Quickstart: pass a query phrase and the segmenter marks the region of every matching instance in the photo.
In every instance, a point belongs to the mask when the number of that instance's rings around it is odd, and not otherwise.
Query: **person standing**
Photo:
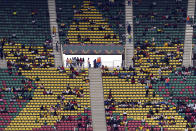
[[[131,25],[129,23],[127,29],[129,35],[131,32]]]
[[[189,23],[190,25],[190,17],[188,15],[186,19],[188,25]]]
[[[101,57],[98,57],[97,60],[97,67],[100,67],[101,65]]]
[[[94,68],[97,68],[97,63],[95,58],[93,62],[94,64]]]
[[[131,0],[128,0],[128,6],[131,6]]]
[[[169,87],[169,83],[170,81],[169,77],[167,78],[166,78],[165,82],[165,86],[168,87]]]
[[[69,61],[69,65],[71,68],[72,64],[72,59],[70,57]]]
[[[58,53],[58,40],[56,43],[56,50]]]
[[[82,61],[82,67],[84,67],[85,60],[83,56]]]
[[[88,65],[88,68],[92,67],[91,66],[89,57],[87,61]]]
[[[131,35],[128,36],[129,43],[131,43]]]
[[[80,65],[81,68],[83,63],[83,58],[81,58],[79,59]]]
[[[146,97],[148,97],[149,91],[149,89],[147,89],[146,92]]]
[[[53,33],[55,37],[56,35],[56,28],[57,27],[53,26]]]

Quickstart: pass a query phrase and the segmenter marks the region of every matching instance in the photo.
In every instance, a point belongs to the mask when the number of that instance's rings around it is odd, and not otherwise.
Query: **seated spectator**
[[[48,94],[44,88],[43,95],[44,95]]]
[[[41,84],[40,87],[42,89],[44,89],[44,84]]]
[[[35,79],[36,81],[40,81],[40,78],[37,76]]]
[[[3,110],[3,108],[0,108],[0,112],[3,113],[7,113],[7,109],[6,106]]]

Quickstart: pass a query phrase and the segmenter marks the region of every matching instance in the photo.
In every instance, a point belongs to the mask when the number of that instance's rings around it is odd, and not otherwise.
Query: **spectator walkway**
[[[193,42],[192,44],[193,34],[193,28],[190,23],[187,22],[189,21],[187,21],[185,33],[184,49],[183,60],[183,65],[187,67],[190,66],[192,66],[193,62],[192,61],[192,46]],[[188,0],[188,5],[187,16],[192,17],[194,20],[195,8],[195,0]]]
[[[101,71],[100,69],[96,69],[93,68],[89,69],[90,86],[91,109],[92,113],[92,121],[93,131],[106,131],[106,122],[105,118],[104,101],[103,95],[102,80]]]
[[[48,5],[50,20],[51,38],[52,36],[53,40],[53,52],[55,56],[55,67],[62,66],[62,55],[60,42],[59,38],[58,27],[56,20],[57,19],[56,12],[56,7],[55,0],[48,0]]]
[[[126,5],[125,3],[126,9],[126,25],[127,23],[126,30],[126,38],[125,53],[125,66],[129,67],[131,64],[133,67],[132,58],[134,54],[134,49],[133,34],[133,7],[131,2],[130,2],[131,4],[129,4],[126,0]]]
[[[2,59],[0,59],[0,68],[6,68],[7,67],[7,63],[6,60]]]

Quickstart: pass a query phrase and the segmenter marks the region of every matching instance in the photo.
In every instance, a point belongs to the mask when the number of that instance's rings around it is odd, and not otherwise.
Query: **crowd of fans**
[[[128,121],[117,120],[113,117],[113,113],[110,111],[114,111],[116,110],[116,106],[118,106],[118,108],[145,108],[151,106],[156,109],[155,110],[155,111],[151,108],[149,109],[149,113],[147,114],[147,118],[153,118],[158,124],[162,126],[165,125],[174,125],[175,123],[175,117],[173,116],[167,116],[167,114],[163,114],[159,115],[157,114],[161,111],[159,110],[170,110],[174,108],[170,107],[168,103],[164,101],[158,100],[154,100],[148,99],[150,100],[145,100],[142,102],[143,100],[124,100],[120,102],[116,102],[114,98],[113,98],[111,94],[111,89],[108,96],[108,98],[104,101],[106,108],[106,118],[108,118],[107,121],[107,125],[113,127],[111,128],[115,128],[116,131],[118,131],[118,127],[123,125],[124,126],[126,127]],[[127,114],[125,110],[123,114],[124,117],[128,115]],[[145,119],[144,119],[141,121],[145,122]],[[144,123],[143,127],[145,125]]]
[[[79,97],[83,97],[84,96],[83,92],[84,94],[84,88],[82,86],[78,88],[76,87],[73,89],[71,89],[68,83],[66,90],[63,90],[61,95],[58,95],[57,98],[58,99],[63,101],[65,99],[64,95],[73,95],[74,99],[76,97],[74,96]]]
[[[70,58],[71,59],[67,58],[66,61],[66,67],[72,67],[70,66],[75,67],[80,67],[84,66],[84,62],[85,62],[84,58],[74,57]]]
[[[33,81],[31,79],[25,78],[27,79],[23,78],[21,81],[21,84],[22,82],[23,86],[16,86],[8,85],[7,86],[6,81],[2,81],[3,86],[4,87],[0,89],[1,92],[12,92],[13,94],[11,98],[10,97],[10,102],[13,102],[19,100],[31,100],[32,98],[31,94],[32,90],[37,89],[35,88],[37,87],[33,86]],[[15,69],[9,69],[6,71],[9,75],[10,76],[21,76],[21,72],[15,73],[13,73]],[[12,80],[17,81],[16,77],[15,79]]]
[[[174,51],[169,52],[163,51],[158,50],[160,49],[152,48],[156,45],[153,45],[153,43],[147,41],[143,42],[138,42],[136,43],[140,45],[140,47],[137,47],[136,51],[137,51],[136,55],[132,58],[133,63],[135,63],[136,59],[138,61],[140,65],[141,65],[143,61],[142,62],[141,54],[144,58],[148,58],[147,61],[149,64],[150,62],[150,67],[153,68],[159,68],[159,67],[158,63],[156,59],[153,59],[153,61],[151,61],[150,56],[150,54],[160,55],[164,55],[160,61],[161,63],[165,63],[168,67],[169,65],[170,60],[178,60],[178,62],[182,62],[183,57],[180,54],[179,56],[180,52],[183,52],[183,48],[179,45],[178,44],[177,49],[174,53]],[[173,43],[171,46],[169,42],[169,45],[165,45],[165,47],[170,46],[174,47],[173,46],[173,44],[177,44],[177,42],[171,42]],[[147,47],[153,47],[148,49],[150,50],[148,51],[143,51],[147,49]],[[166,44],[168,44],[167,42]]]
[[[46,50],[51,49],[52,49],[52,44],[50,40],[46,40],[46,41],[43,45],[43,51],[41,52],[39,52],[38,48],[35,47],[30,45],[29,47],[28,45],[28,52],[29,52],[33,55],[37,55],[32,57],[26,54],[27,53],[20,50],[25,49],[26,49],[26,45],[22,44],[21,47],[21,49],[18,48],[14,50],[15,49],[11,49],[10,53],[14,55],[12,56],[19,58],[15,60],[17,61],[12,61],[8,60],[7,63],[8,68],[10,68],[14,67],[18,70],[20,68],[22,68],[24,70],[31,70],[32,67],[44,68],[49,67],[54,67],[54,65],[51,59],[48,59],[55,56],[51,53]],[[16,44],[15,42],[5,38],[1,40],[0,51],[1,59],[2,59],[8,56],[8,53],[3,52],[3,50],[5,43],[8,43],[8,45],[13,46]],[[42,62],[45,61],[47,62]]]
[[[39,114],[40,118],[47,118],[49,116],[61,116],[61,118],[56,120],[57,124],[61,122],[65,122],[66,120],[66,122],[70,121],[68,122],[76,121],[78,122],[77,126],[78,130],[79,128],[83,128],[88,129],[86,128],[92,127],[90,117],[87,115],[83,116],[80,112],[76,118],[73,118],[73,116],[69,116],[61,115],[61,113],[59,113],[63,110],[64,111],[74,111],[78,109],[79,108],[81,108],[80,104],[78,104],[76,100],[70,100],[67,102],[66,102],[63,100],[61,100],[61,102],[56,104],[55,106],[51,106],[49,109],[46,105],[44,107],[43,104],[40,108],[40,112]],[[84,108],[84,113],[88,111],[88,107],[86,105]],[[37,119],[34,121],[37,123],[39,123],[39,120]],[[44,125],[47,125],[47,123],[45,120]],[[55,127],[53,128],[58,128],[58,125]]]
[[[16,57],[20,58],[15,61],[8,60],[7,62],[8,70],[5,71],[9,74],[9,76],[17,75],[15,76],[22,76],[22,74],[19,69],[20,67],[24,70],[31,70],[33,66],[34,67],[41,68],[54,67],[54,64],[50,61],[49,57],[54,57],[54,55],[53,54],[48,52],[47,50],[52,48],[52,46],[51,41],[47,40],[43,45],[43,50],[40,54],[40,52],[37,47],[32,46],[28,46],[28,52],[34,56],[34,57],[27,56],[25,52],[22,52],[19,48],[15,49],[11,49],[10,53],[15,57]],[[54,106],[49,107],[41,105],[40,110],[40,118],[45,118],[49,115],[54,116],[58,116],[62,114],[58,112],[62,110],[67,111],[77,111],[81,106],[76,100],[77,97],[84,97],[84,88],[83,86],[76,88],[76,86],[73,90],[68,83],[66,90],[62,91],[62,94],[57,96],[57,99],[61,101]],[[20,100],[30,100],[32,99],[31,92],[39,86],[43,91],[43,95],[53,95],[53,91],[45,87],[45,84],[41,84],[36,86],[35,88],[33,85],[33,81],[34,80],[22,78],[21,82],[24,86],[20,87],[14,86],[12,87],[8,85],[7,86],[4,80],[3,83],[3,88],[0,89],[1,92],[13,92],[13,94],[9,101],[14,102]],[[84,63],[84,58],[74,58],[70,60],[68,65],[70,68],[69,72],[68,70],[67,72],[63,66],[60,66],[56,69],[61,73],[67,73],[71,79],[75,79],[78,76],[82,76],[85,72],[86,71],[82,68],[73,68],[77,66],[78,66],[82,67]],[[1,39],[0,49],[1,59],[3,59],[9,55],[2,51],[5,46],[5,43],[8,43],[8,45],[13,46],[17,43],[4,39],[2,41]],[[78,128],[82,128],[84,127],[86,128],[91,127],[90,117],[86,116],[85,122],[79,122],[77,126]],[[65,117],[63,114],[61,120],[57,120],[57,122],[68,120],[70,121],[74,120],[69,116]],[[73,99],[69,101],[65,101],[65,97],[68,95],[72,95]],[[82,80],[86,82],[85,83],[89,82],[88,76],[83,75]],[[0,113],[5,113],[9,110],[6,108],[0,108]],[[21,45],[21,49],[27,49],[26,45]],[[35,81],[40,81],[40,79],[38,75],[35,79]],[[0,101],[4,101],[1,95],[0,96]],[[45,121],[43,125],[47,125],[47,121]],[[36,119],[36,122],[39,123],[39,119]],[[89,110],[85,106],[85,111]],[[80,116],[77,117],[81,117],[81,114]],[[13,79],[16,80],[18,79]]]
[[[115,128],[115,130],[118,130],[118,128],[121,124],[117,122],[117,120],[113,118],[111,111],[115,111],[116,107],[121,108],[141,108],[139,107],[145,108],[151,106],[154,108],[150,108],[147,118],[152,118],[156,121],[157,121],[160,126],[169,125],[175,125],[175,116],[167,116],[167,114],[156,115],[161,111],[159,110],[174,110],[179,113],[184,113],[185,115],[184,119],[188,121],[186,127],[187,129],[195,127],[194,123],[196,122],[196,106],[193,102],[187,103],[186,100],[192,100],[193,98],[189,96],[185,97],[180,97],[174,96],[173,92],[170,92],[169,96],[169,100],[177,99],[177,104],[173,104],[172,107],[168,102],[164,101],[156,100],[152,100],[152,98],[156,97],[157,92],[153,90],[152,94],[149,94],[151,88],[152,90],[153,88],[153,84],[155,84],[161,81],[165,83],[165,87],[171,87],[170,83],[171,83],[170,77],[166,76],[162,76],[162,71],[166,71],[170,70],[173,74],[177,76],[181,76],[183,78],[183,82],[187,80],[187,76],[196,76],[196,68],[192,67],[178,67],[175,71],[172,66],[166,67],[168,66],[164,67],[159,68],[159,75],[157,76],[156,77],[149,73],[148,69],[141,69],[140,72],[146,74],[146,79],[145,77],[142,81],[138,79],[138,83],[145,84],[146,94],[144,95],[148,98],[147,102],[145,99],[142,103],[142,100],[129,100],[127,99],[120,102],[116,102],[112,95],[112,89],[110,89],[108,97],[104,100],[105,105],[106,117],[108,116],[108,126],[111,126],[111,128]],[[121,70],[126,71],[128,70],[130,72],[121,72],[117,69],[116,71],[112,72],[107,72],[107,70],[103,71],[103,76],[118,76],[118,78],[125,79],[125,81],[130,81],[133,85],[136,81],[134,77],[138,73],[136,73],[134,68],[130,66],[129,69],[123,69]],[[196,89],[196,84],[195,86],[195,91]]]
[[[167,114],[156,115],[162,110],[175,110],[179,113],[186,113],[185,117],[184,119],[188,122],[186,128],[193,128],[196,121],[196,104],[186,103],[180,100],[172,107],[167,102],[158,100],[159,101],[152,100],[149,98],[157,96],[155,90],[152,95],[149,95],[149,90],[152,89],[152,84],[155,84],[159,81],[164,81],[166,87],[170,87],[170,78],[168,77],[161,76],[162,72],[169,70],[173,72],[176,76],[183,76],[183,80],[186,81],[186,77],[192,74],[196,77],[196,68],[190,67],[186,68],[184,67],[180,70],[173,71],[173,66],[169,64],[169,61],[175,59],[182,63],[182,56],[178,53],[184,51],[180,45],[177,46],[177,50],[172,52],[167,52],[161,51],[155,48],[156,44],[153,37],[151,42],[147,40],[143,42],[138,41],[134,44],[139,48],[136,49],[137,53],[132,60],[134,64],[137,59],[141,66],[142,60],[140,56],[141,55],[148,58],[147,62],[151,63],[150,67],[155,68],[159,68],[159,75],[155,76],[147,69],[142,69],[141,67],[140,73],[144,73],[146,75],[144,78],[140,78],[136,79],[137,73],[134,67],[131,66],[128,68],[123,67],[122,71],[131,71],[123,73],[119,72],[120,68],[118,67],[116,71],[112,72],[103,72],[103,76],[119,76],[117,77],[133,84],[138,83],[142,84],[146,84],[145,88],[147,93],[144,95],[150,99],[144,102],[133,100],[124,100],[120,102],[116,102],[112,95],[112,90],[110,90],[108,98],[104,101],[105,105],[106,117],[108,117],[107,124],[115,131],[117,131],[119,126],[127,126],[128,121],[114,118],[110,111],[116,111],[116,105],[120,108],[138,108],[140,107],[145,108],[148,106],[153,106],[153,108],[150,108],[146,118],[152,118],[157,121],[160,126],[167,125],[175,125],[175,116],[167,116]],[[17,70],[21,67],[24,70],[31,70],[32,67],[46,68],[47,67],[54,67],[51,60],[45,63],[42,63],[42,60],[49,60],[48,57],[54,57],[53,53],[48,53],[47,50],[52,48],[51,40],[47,40],[43,45],[44,51],[41,55],[31,58],[25,55],[18,49],[9,51],[16,57],[21,58],[15,61],[7,61],[8,71],[9,75],[12,75],[12,69],[14,66]],[[40,107],[40,111],[48,111],[46,112],[40,112],[40,118],[47,117],[48,113],[52,116],[57,116],[60,114],[58,112],[62,110],[66,111],[67,110],[77,110],[80,106],[75,99],[75,97],[83,97],[84,93],[84,90],[82,86],[78,88],[71,89],[69,85],[67,85],[67,89],[62,92],[62,94],[57,96],[57,99],[62,101],[54,106],[51,106],[48,110],[48,107],[43,105]],[[5,86],[0,91],[11,92],[21,92],[21,94],[17,94],[12,97],[9,101],[24,100],[30,100],[32,99],[31,95],[25,96],[23,92],[30,92],[37,87],[32,87],[32,80],[28,79],[23,79],[21,84],[24,84],[24,88],[13,88]],[[70,67],[71,73],[69,74],[70,78],[74,78],[84,72],[82,69],[74,69],[74,67],[83,67],[85,62],[84,58],[74,57],[66,60],[66,67]],[[164,28],[170,28],[175,29],[179,25],[175,24],[164,23],[163,28],[153,27],[146,27],[144,33],[143,31],[142,36],[146,36],[147,32],[153,30],[158,32],[156,33],[164,33]],[[156,55],[164,55],[163,59],[160,62],[166,63],[166,66],[159,67],[157,60],[154,59],[152,63],[151,62],[149,56],[150,53],[154,53]],[[1,60],[8,55],[3,52],[3,45],[7,42],[11,45],[15,45],[15,42],[3,39],[0,45],[0,54]],[[180,40],[171,38],[171,40],[164,43],[164,47],[174,47],[175,44],[182,43]],[[108,1],[110,3],[98,3],[99,6],[102,6],[104,11],[108,11],[110,10],[109,6],[115,6],[115,2]],[[75,19],[73,20],[78,26],[80,22],[90,22],[91,26],[96,23],[86,18],[81,19]],[[37,48],[30,46],[28,50],[31,54],[38,55],[39,53]],[[181,19],[176,19],[177,22],[187,21],[188,24],[192,23],[192,18],[187,17],[183,16],[185,17]],[[53,95],[53,91],[45,89],[43,84],[39,86],[44,90],[43,93],[45,95]],[[94,68],[101,67],[101,59],[93,60]],[[180,13],[185,14],[184,8],[179,6],[177,10],[172,13],[176,14]],[[86,41],[90,41],[90,38],[87,37],[83,39],[79,34],[77,37],[82,44]],[[73,99],[65,103],[65,95],[73,95]],[[140,16],[136,16],[136,24],[140,25],[140,19],[144,17],[142,13]],[[72,120],[70,116],[66,116],[62,115],[61,121],[69,120],[70,121]],[[153,22],[157,15],[156,13],[151,13],[153,14],[149,14],[151,21]],[[115,16],[111,15],[113,20],[118,20],[121,15],[121,11],[119,11],[119,15]],[[83,13],[82,10],[73,9],[75,14],[79,14]],[[162,19],[167,20],[171,19],[171,15],[162,16]],[[60,72],[66,72],[63,66],[56,69]],[[116,38],[116,36],[111,36],[106,34],[104,38],[107,39],[112,38]],[[87,117],[85,127],[89,126],[91,121]],[[104,31],[106,27],[101,25],[98,29],[100,31]],[[127,29],[129,36],[131,31],[131,27],[129,23]],[[7,109],[0,108],[0,112],[7,112]],[[121,23],[117,21],[119,29],[123,27]],[[62,29],[58,30],[60,35],[64,35]],[[107,67],[102,66],[102,70],[108,71]],[[81,116],[80,114],[76,120],[82,120]],[[83,127],[82,123],[78,123],[79,128]],[[156,2],[152,2],[152,7],[156,6]],[[88,58],[88,67],[92,67]],[[152,47],[148,52],[146,51],[147,47]],[[126,117],[127,115],[126,111],[124,111],[123,116]],[[64,24],[61,24],[61,28],[62,28],[66,28]],[[25,49],[25,45],[21,45],[21,49]],[[35,63],[36,60],[39,63],[30,65],[30,63]],[[173,95],[171,93],[169,98],[173,99]],[[69,42],[69,37],[66,40],[67,45]],[[131,5],[131,1],[128,0],[128,5]],[[83,79],[84,81],[88,80],[85,76]],[[88,30],[94,30],[94,28],[88,28]],[[141,123],[145,123],[145,119],[143,119]],[[75,29],[79,31],[79,26]],[[21,75],[20,72],[16,75]],[[37,77],[37,82],[40,79]],[[47,125],[46,120],[44,125]],[[165,37],[170,38],[169,35]],[[111,27],[114,25],[108,25]],[[61,120],[57,120],[58,123]],[[179,0],[176,2],[180,2]]]
[[[71,58],[67,58],[66,61],[66,67],[73,67],[77,68],[84,67],[86,66],[85,62],[87,63],[87,67],[90,68],[91,68],[91,63],[90,58],[88,58],[86,62],[84,58],[85,57],[81,58],[77,57],[73,57]],[[93,60],[93,66],[94,68],[98,68],[101,67],[102,62],[101,61],[101,57],[97,57],[99,58]],[[103,65],[102,68],[104,67]]]

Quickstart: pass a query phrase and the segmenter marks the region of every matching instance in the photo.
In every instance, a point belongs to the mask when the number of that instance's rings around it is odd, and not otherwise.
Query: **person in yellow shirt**
[[[22,96],[19,96],[19,100],[22,100]]]
[[[73,100],[76,100],[77,98],[76,94],[75,96],[74,94],[72,97]]]
[[[173,108],[172,106],[172,110],[176,110],[176,109],[175,105]]]
[[[124,124],[122,120],[120,123],[121,126],[124,126]]]
[[[65,24],[63,23],[61,23],[61,28],[65,28]]]
[[[153,14],[151,17],[151,20],[155,19],[154,18]]]
[[[142,64],[142,58],[141,58],[138,60],[140,65]]]
[[[15,15],[18,13],[15,11],[14,10],[12,14]]]
[[[74,109],[77,110],[78,108],[78,106],[74,105]]]
[[[139,129],[139,131],[143,131],[143,126],[140,126]]]
[[[152,47],[155,47],[155,42],[152,42]]]
[[[148,40],[146,40],[143,42],[148,43]]]
[[[71,57],[69,60],[69,66],[71,66],[72,62]]]
[[[144,71],[149,72],[149,68],[145,68],[147,69]]]
[[[164,44],[164,47],[168,47],[168,43],[166,41]]]
[[[32,90],[32,88],[28,88],[28,91],[31,92]]]
[[[53,34],[56,35],[56,27],[53,26]]]
[[[47,118],[48,112],[44,112],[44,118]]]
[[[31,14],[33,16],[37,13],[34,11],[32,11]]]
[[[110,117],[108,116],[106,116],[106,120],[110,120]]]
[[[171,116],[168,116],[168,120],[171,121]]]
[[[79,88],[79,90],[83,95],[83,90],[84,90],[82,86]]]

